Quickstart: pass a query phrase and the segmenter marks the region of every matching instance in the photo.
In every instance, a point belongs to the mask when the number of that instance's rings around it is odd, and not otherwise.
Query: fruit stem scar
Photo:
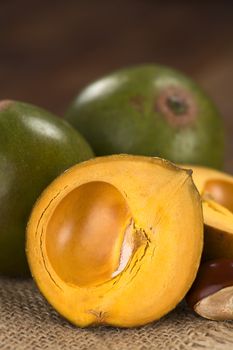
[[[177,96],[173,95],[173,96],[168,97],[166,101],[167,105],[177,116],[182,115],[188,112],[188,106],[185,100],[182,99]]]
[[[96,317],[96,322],[99,323],[104,323],[104,322],[107,317],[107,312],[102,311],[98,311],[91,309],[86,312],[93,315]]]
[[[176,127],[179,126],[184,126],[192,124],[195,120],[197,116],[197,107],[194,98],[189,91],[179,86],[167,86],[161,93],[157,100],[156,105],[158,110],[162,113],[164,117],[171,125]]]

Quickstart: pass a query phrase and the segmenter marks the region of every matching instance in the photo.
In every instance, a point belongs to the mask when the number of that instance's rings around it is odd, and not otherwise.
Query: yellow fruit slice
[[[127,155],[115,155],[84,162],[71,168],[53,182],[44,192],[34,207],[27,229],[27,254],[32,274],[40,290],[55,309],[74,324],[83,327],[95,324],[105,324],[123,327],[129,327],[142,325],[160,318],[171,310],[181,301],[193,282],[199,265],[203,242],[203,222],[200,196],[193,183],[190,171],[185,171],[162,159]]]

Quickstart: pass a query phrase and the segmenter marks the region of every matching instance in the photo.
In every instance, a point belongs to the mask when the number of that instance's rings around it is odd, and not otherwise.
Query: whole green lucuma
[[[185,163],[203,165],[216,168],[222,168],[224,156],[224,138],[223,121],[214,103],[196,83],[178,71],[160,65],[142,65],[117,71],[92,83],[80,92],[70,106],[66,114],[66,119],[84,135],[97,155],[124,153],[162,157],[177,163]]]
[[[27,222],[33,205],[37,198],[46,186],[56,177],[65,170],[76,163],[83,161],[92,157],[93,153],[90,147],[83,137],[71,126],[65,121],[40,108],[29,104],[13,101],[0,101],[0,108],[0,226],[0,275],[17,276],[25,276],[29,275],[29,271],[25,254],[25,231]]]

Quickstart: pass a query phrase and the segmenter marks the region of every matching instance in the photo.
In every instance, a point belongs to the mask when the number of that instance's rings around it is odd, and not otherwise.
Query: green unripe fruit
[[[177,163],[189,163],[221,168],[223,164],[224,142],[223,123],[218,111],[209,97],[190,79],[178,72],[165,67],[150,65],[130,68],[116,72],[95,82],[84,89],[77,97],[70,107],[66,115],[67,120],[85,136],[93,148],[96,155],[102,155],[118,153],[124,153],[163,157]]]
[[[26,225],[30,212],[35,201],[45,187],[59,174],[72,165],[81,161],[91,158],[93,155],[91,148],[81,135],[66,122],[56,117],[44,110],[28,104],[11,101],[1,101],[0,106],[0,215],[0,275],[22,276],[29,274],[25,253],[25,231]]]

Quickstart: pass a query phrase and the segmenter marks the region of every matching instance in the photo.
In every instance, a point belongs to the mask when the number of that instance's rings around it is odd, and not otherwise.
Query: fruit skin
[[[193,183],[190,171],[184,171],[163,159],[124,155],[116,155],[93,159],[74,166],[53,181],[42,194],[34,206],[27,228],[27,255],[32,274],[41,292],[57,311],[71,322],[81,327],[105,324],[122,327],[132,327],[142,325],[158,319],[174,308],[186,294],[195,278],[199,266],[203,243],[203,221],[200,197]],[[120,222],[118,214],[122,207],[112,192],[105,192],[105,198],[97,191],[89,192],[90,186],[97,188],[111,185],[124,200],[128,212],[122,216]],[[99,283],[93,275],[111,267],[112,271],[117,271],[129,251],[130,244],[132,253],[119,274],[112,273]],[[124,239],[116,240],[113,246],[110,241],[110,249],[103,254],[102,248],[108,243],[115,225],[120,224],[118,235],[124,234]],[[81,249],[82,265],[87,274],[91,273],[92,282],[83,280],[83,270],[80,266],[80,255],[76,253]],[[116,254],[118,255],[118,267],[114,265]],[[99,220],[99,216],[105,216],[105,221]],[[109,222],[110,229],[106,230],[106,222]],[[86,229],[80,236],[82,226]],[[97,260],[98,268],[92,262]],[[96,242],[96,232],[99,238]],[[80,283],[80,276],[84,284]],[[104,230],[106,235],[102,236]]]
[[[208,260],[220,258],[233,258],[233,199],[232,201],[233,193],[233,176],[229,174],[205,167],[195,166],[189,164],[182,167],[194,170],[193,171],[193,180],[202,198],[202,202],[205,228],[204,233],[204,241],[203,260]]]
[[[0,275],[21,276],[29,275],[29,271],[25,254],[25,230],[27,221],[34,202],[42,191],[56,176],[75,163],[91,158],[93,154],[90,147],[80,134],[64,121],[44,110],[32,105],[24,103],[12,101],[2,101],[0,104],[0,181],[1,185],[0,192]]]
[[[190,308],[203,317],[214,320],[232,320],[233,318],[232,294],[233,290],[233,259],[226,259],[221,259],[209,260],[200,266],[197,276],[191,288],[186,296],[186,301]]]
[[[102,155],[122,153],[162,157],[177,163],[189,163],[209,166],[222,169],[224,149],[224,138],[223,123],[218,111],[209,97],[191,80],[182,74],[166,67],[154,65],[142,65],[120,70],[105,77],[89,85],[78,95],[69,108],[66,114],[67,120],[83,134],[91,145],[96,155]]]

